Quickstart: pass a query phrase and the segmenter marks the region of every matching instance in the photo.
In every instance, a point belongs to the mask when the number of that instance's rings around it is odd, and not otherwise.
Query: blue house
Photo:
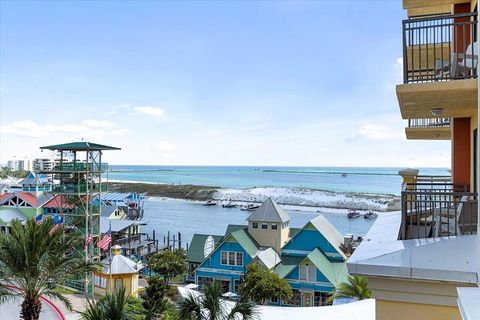
[[[266,267],[288,281],[294,292],[293,297],[290,301],[280,301],[276,296],[270,299],[271,304],[295,306],[319,306],[327,304],[327,298],[340,283],[347,281],[346,255],[340,248],[342,241],[342,237],[338,232],[322,215],[311,220],[302,229],[290,228],[290,216],[270,198],[247,218],[248,224],[244,226],[234,225],[229,225],[224,236],[210,236],[213,240],[207,241],[208,237],[204,235],[195,235],[190,246],[187,256],[187,261],[191,257],[204,257],[202,261],[194,271],[196,283],[201,286],[207,282],[214,280],[222,282],[225,291],[237,293],[248,264],[254,261]]]

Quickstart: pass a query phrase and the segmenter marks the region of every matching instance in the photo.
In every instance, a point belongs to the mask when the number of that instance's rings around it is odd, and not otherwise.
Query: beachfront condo
[[[348,261],[349,273],[368,277],[369,285],[376,300],[376,319],[480,319],[479,301],[480,241],[478,234],[479,215],[477,197],[478,185],[478,35],[477,0],[402,0],[408,17],[402,22],[403,60],[403,83],[397,85],[396,90],[402,118],[408,121],[406,132],[407,139],[439,140],[451,140],[451,177],[431,177],[419,175],[418,170],[408,169],[399,172],[403,177],[401,211],[380,215],[362,243]]]

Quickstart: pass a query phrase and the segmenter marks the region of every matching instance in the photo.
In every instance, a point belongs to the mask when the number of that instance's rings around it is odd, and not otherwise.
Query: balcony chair
[[[459,202],[455,204],[456,208],[453,214],[449,212],[445,213],[440,213],[440,215],[436,217],[435,225],[434,230],[434,237],[443,236],[449,236],[454,235],[459,236],[461,235],[460,224],[460,217],[463,212],[463,204],[468,201],[468,196],[462,196]]]
[[[477,73],[476,71],[478,63],[478,42],[474,42],[467,47],[465,53],[451,53],[451,61],[444,60],[438,59],[435,62],[435,79],[447,79],[466,78],[473,75]]]

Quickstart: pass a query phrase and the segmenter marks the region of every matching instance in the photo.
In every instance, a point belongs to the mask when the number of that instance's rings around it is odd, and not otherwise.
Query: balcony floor
[[[405,131],[407,139],[412,140],[451,140],[451,127],[420,127],[416,128],[406,127]]]
[[[396,91],[401,113],[403,119],[413,119],[428,118],[432,117],[432,108],[443,108],[443,112],[440,117],[451,118],[470,117],[475,114],[477,107],[477,79],[468,79],[466,80],[458,80],[405,84],[397,85]]]

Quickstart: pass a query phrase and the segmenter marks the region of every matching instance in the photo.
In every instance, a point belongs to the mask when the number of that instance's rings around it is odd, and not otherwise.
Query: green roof
[[[333,262],[329,261],[327,257],[319,250],[315,248],[307,257],[326,277],[336,288],[340,283],[348,281],[348,272],[347,267],[345,262]]]
[[[304,260],[304,257],[296,256],[282,256],[281,258],[281,262],[276,266],[275,271],[280,278],[284,278],[285,277],[297,267],[300,262]]]
[[[189,246],[187,254],[186,261],[190,262],[199,263],[205,259],[204,254],[204,250],[205,242],[209,235],[201,234],[194,234],[194,235]],[[214,238],[215,247],[222,241],[223,237],[216,235],[212,235],[213,240]]]
[[[243,225],[233,225],[229,224],[227,227],[226,231],[224,237],[225,235],[225,237],[229,235],[233,232],[239,230],[241,230],[247,228],[247,226]]]
[[[74,142],[62,144],[53,145],[40,147],[40,149],[55,150],[78,151],[87,151],[114,150],[120,150],[120,148],[103,145],[89,142],[85,141],[81,141],[79,142]]]
[[[253,258],[256,254],[258,250],[259,246],[257,242],[243,229],[241,229],[236,231],[232,232],[230,236],[234,238],[245,250],[249,255],[249,256]]]

